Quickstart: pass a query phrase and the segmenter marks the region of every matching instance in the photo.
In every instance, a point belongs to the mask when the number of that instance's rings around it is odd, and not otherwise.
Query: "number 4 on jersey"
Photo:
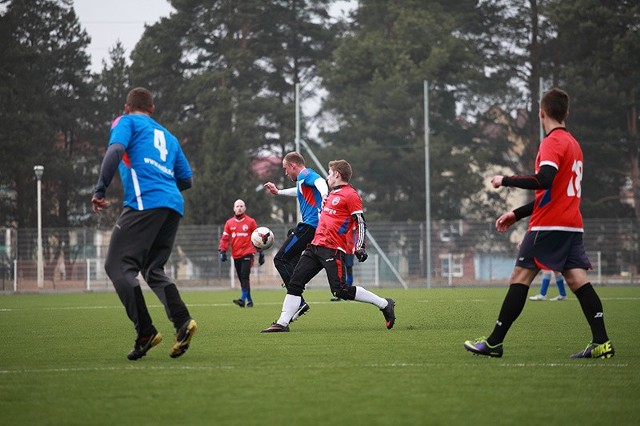
[[[166,141],[164,132],[160,130],[154,128],[154,147],[158,149],[161,159],[164,163],[166,161],[168,152],[166,145]]]

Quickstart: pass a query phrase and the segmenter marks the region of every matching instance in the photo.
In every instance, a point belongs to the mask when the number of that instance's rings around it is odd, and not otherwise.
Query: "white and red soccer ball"
[[[272,231],[267,227],[259,227],[253,231],[251,235],[251,241],[254,246],[255,247],[260,250],[267,250],[273,245],[274,241],[274,235]]]

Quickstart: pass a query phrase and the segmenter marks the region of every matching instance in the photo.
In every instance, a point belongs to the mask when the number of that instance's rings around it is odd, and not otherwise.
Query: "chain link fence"
[[[514,265],[518,244],[525,232],[526,223],[520,223],[504,235],[495,231],[494,222],[455,221],[433,221],[429,244],[424,222],[393,222],[369,223],[368,228],[371,237],[367,246],[369,260],[354,265],[354,282],[365,287],[405,288],[426,287],[428,283],[435,287],[507,284]],[[0,229],[0,290],[6,292],[113,290],[104,270],[104,262],[111,233],[111,229],[69,228],[44,228],[42,232],[43,250],[43,279],[38,283],[37,264],[37,229]],[[639,221],[626,219],[585,220],[585,243],[593,268],[589,277],[594,284],[609,285],[632,285],[638,283],[639,242]],[[239,288],[232,262],[220,262],[217,253],[218,242],[223,228],[222,224],[206,226],[182,226],[178,233],[173,253],[166,267],[167,272],[181,287],[206,288]],[[270,227],[276,236],[274,247],[265,252],[267,262],[259,267],[256,258],[251,277],[252,288],[278,288],[282,283],[273,264],[273,257],[293,224],[260,224]],[[325,275],[321,272],[308,287],[327,287]],[[430,248],[430,263],[426,255]]]

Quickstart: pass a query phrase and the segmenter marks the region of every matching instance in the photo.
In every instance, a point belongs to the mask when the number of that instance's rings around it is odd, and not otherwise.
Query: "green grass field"
[[[115,293],[0,295],[0,424],[23,425],[181,424],[234,425],[337,425],[566,424],[640,425],[640,287],[606,287],[597,289],[603,301],[608,330],[618,354],[609,360],[569,360],[568,355],[584,348],[591,337],[576,297],[564,302],[529,302],[507,338],[504,358],[490,359],[473,356],[462,348],[463,340],[490,334],[505,293],[505,288],[378,290],[379,296],[396,298],[396,328],[386,331],[382,314],[374,306],[353,302],[330,302],[328,290],[311,290],[304,294],[313,309],[293,325],[290,333],[262,334],[258,332],[279,316],[284,291],[272,290],[253,291],[255,308],[241,309],[231,303],[239,291],[190,291],[182,293],[200,327],[187,354],[175,360],[168,356],[174,332],[154,294],[145,292],[150,311],[165,340],[139,361],[127,361],[126,355],[133,345],[134,331]]]

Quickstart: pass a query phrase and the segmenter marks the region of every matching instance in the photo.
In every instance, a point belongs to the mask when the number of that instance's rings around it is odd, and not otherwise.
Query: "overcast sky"
[[[127,59],[144,32],[144,24],[150,25],[155,23],[172,12],[172,8],[167,0],[74,0],[74,8],[81,25],[87,32],[91,38],[91,43],[88,50],[92,60],[92,72],[99,72],[102,68],[102,60],[108,58],[108,51],[120,40],[126,50]]]
[[[74,8],[81,25],[87,32],[91,38],[91,43],[88,50],[92,60],[92,72],[98,72],[102,71],[102,60],[108,58],[108,51],[120,40],[126,50],[125,56],[128,60],[133,49],[143,34],[145,24],[151,25],[157,22],[163,17],[169,16],[173,9],[167,0],[74,0]],[[330,8],[330,13],[335,17],[343,17],[355,6],[356,0],[336,0]]]

